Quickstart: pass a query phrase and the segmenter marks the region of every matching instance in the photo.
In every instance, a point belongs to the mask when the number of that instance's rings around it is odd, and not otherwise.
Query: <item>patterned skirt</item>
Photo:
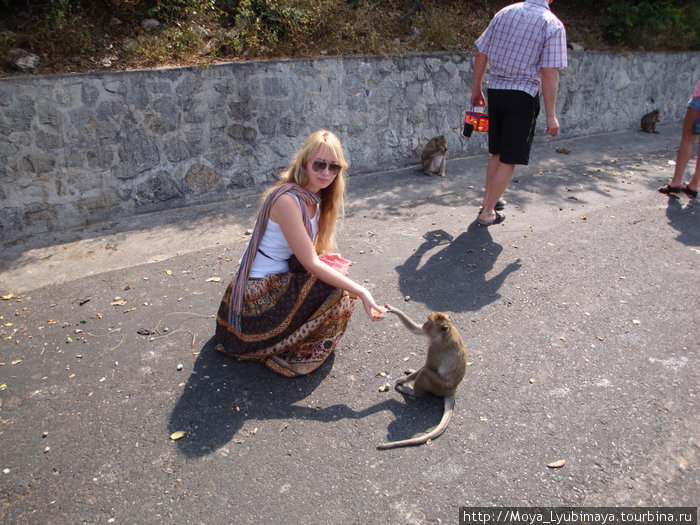
[[[228,286],[218,310],[216,332],[217,350],[242,360],[253,360],[262,362],[277,373],[290,377],[308,374],[320,366],[331,353],[345,331],[357,298],[345,291],[328,285],[307,272],[292,272],[270,275],[261,279],[249,279],[244,298],[240,331],[228,324],[228,315],[231,297],[232,283]]]

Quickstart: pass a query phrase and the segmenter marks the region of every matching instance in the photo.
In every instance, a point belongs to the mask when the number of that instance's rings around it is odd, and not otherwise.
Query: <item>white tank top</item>
[[[249,278],[262,278],[268,275],[289,272],[289,267],[287,261],[293,253],[282,231],[280,224],[268,218],[267,225],[251,267]],[[318,231],[318,211],[319,207],[317,206],[316,212],[311,220],[313,236],[315,237]],[[301,207],[302,205],[297,197],[293,195]],[[248,247],[246,244],[246,251]]]

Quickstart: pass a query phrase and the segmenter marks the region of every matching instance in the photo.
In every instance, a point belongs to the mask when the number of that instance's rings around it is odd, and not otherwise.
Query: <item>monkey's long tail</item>
[[[455,404],[455,399],[454,395],[444,396],[444,412],[440,423],[431,431],[421,436],[399,441],[388,442],[377,445],[377,449],[388,449],[400,447],[421,445],[440,436],[446,429],[451,419]]]

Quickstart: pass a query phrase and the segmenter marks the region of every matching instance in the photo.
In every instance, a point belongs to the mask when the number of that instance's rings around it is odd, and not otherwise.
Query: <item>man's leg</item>
[[[513,176],[515,165],[502,163],[499,154],[491,154],[488,162],[485,192],[483,202],[483,208],[478,218],[483,222],[493,221],[496,217],[495,206],[509,184]]]

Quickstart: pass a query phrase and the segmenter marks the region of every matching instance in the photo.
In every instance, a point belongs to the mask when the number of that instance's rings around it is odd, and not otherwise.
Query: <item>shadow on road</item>
[[[244,428],[246,420],[280,420],[279,432],[283,431],[283,422],[290,420],[310,420],[324,422],[363,418],[379,412],[390,411],[394,416],[387,433],[377,431],[376,443],[410,437],[415,434],[429,430],[439,422],[441,415],[442,399],[432,397],[418,400],[408,399],[403,403],[395,399],[389,399],[361,410],[355,410],[343,403],[326,406],[305,406],[296,404],[309,396],[328,375],[333,366],[334,354],[317,370],[307,376],[290,379],[277,375],[259,363],[237,361],[214,350],[215,343],[212,337],[203,346],[195,363],[193,371],[184,388],[181,396],[171,414],[168,426],[169,434],[183,430],[187,436],[177,441],[180,452],[188,457],[204,457],[238,438],[245,440],[251,437]]]
[[[683,207],[680,196],[670,195],[666,212],[669,224],[679,232],[677,240],[688,246],[700,246],[700,230],[694,207],[690,204]]]
[[[497,275],[488,277],[503,249],[501,245],[494,241],[487,227],[480,227],[475,220],[465,232],[454,238],[443,230],[430,231],[423,236],[425,240],[404,264],[395,268],[399,276],[399,285],[402,295],[410,296],[411,300],[424,303],[430,311],[450,311],[454,312],[475,311],[501,298],[498,292],[508,275],[520,268],[518,260],[503,268]],[[420,265],[429,252],[429,258]]]

